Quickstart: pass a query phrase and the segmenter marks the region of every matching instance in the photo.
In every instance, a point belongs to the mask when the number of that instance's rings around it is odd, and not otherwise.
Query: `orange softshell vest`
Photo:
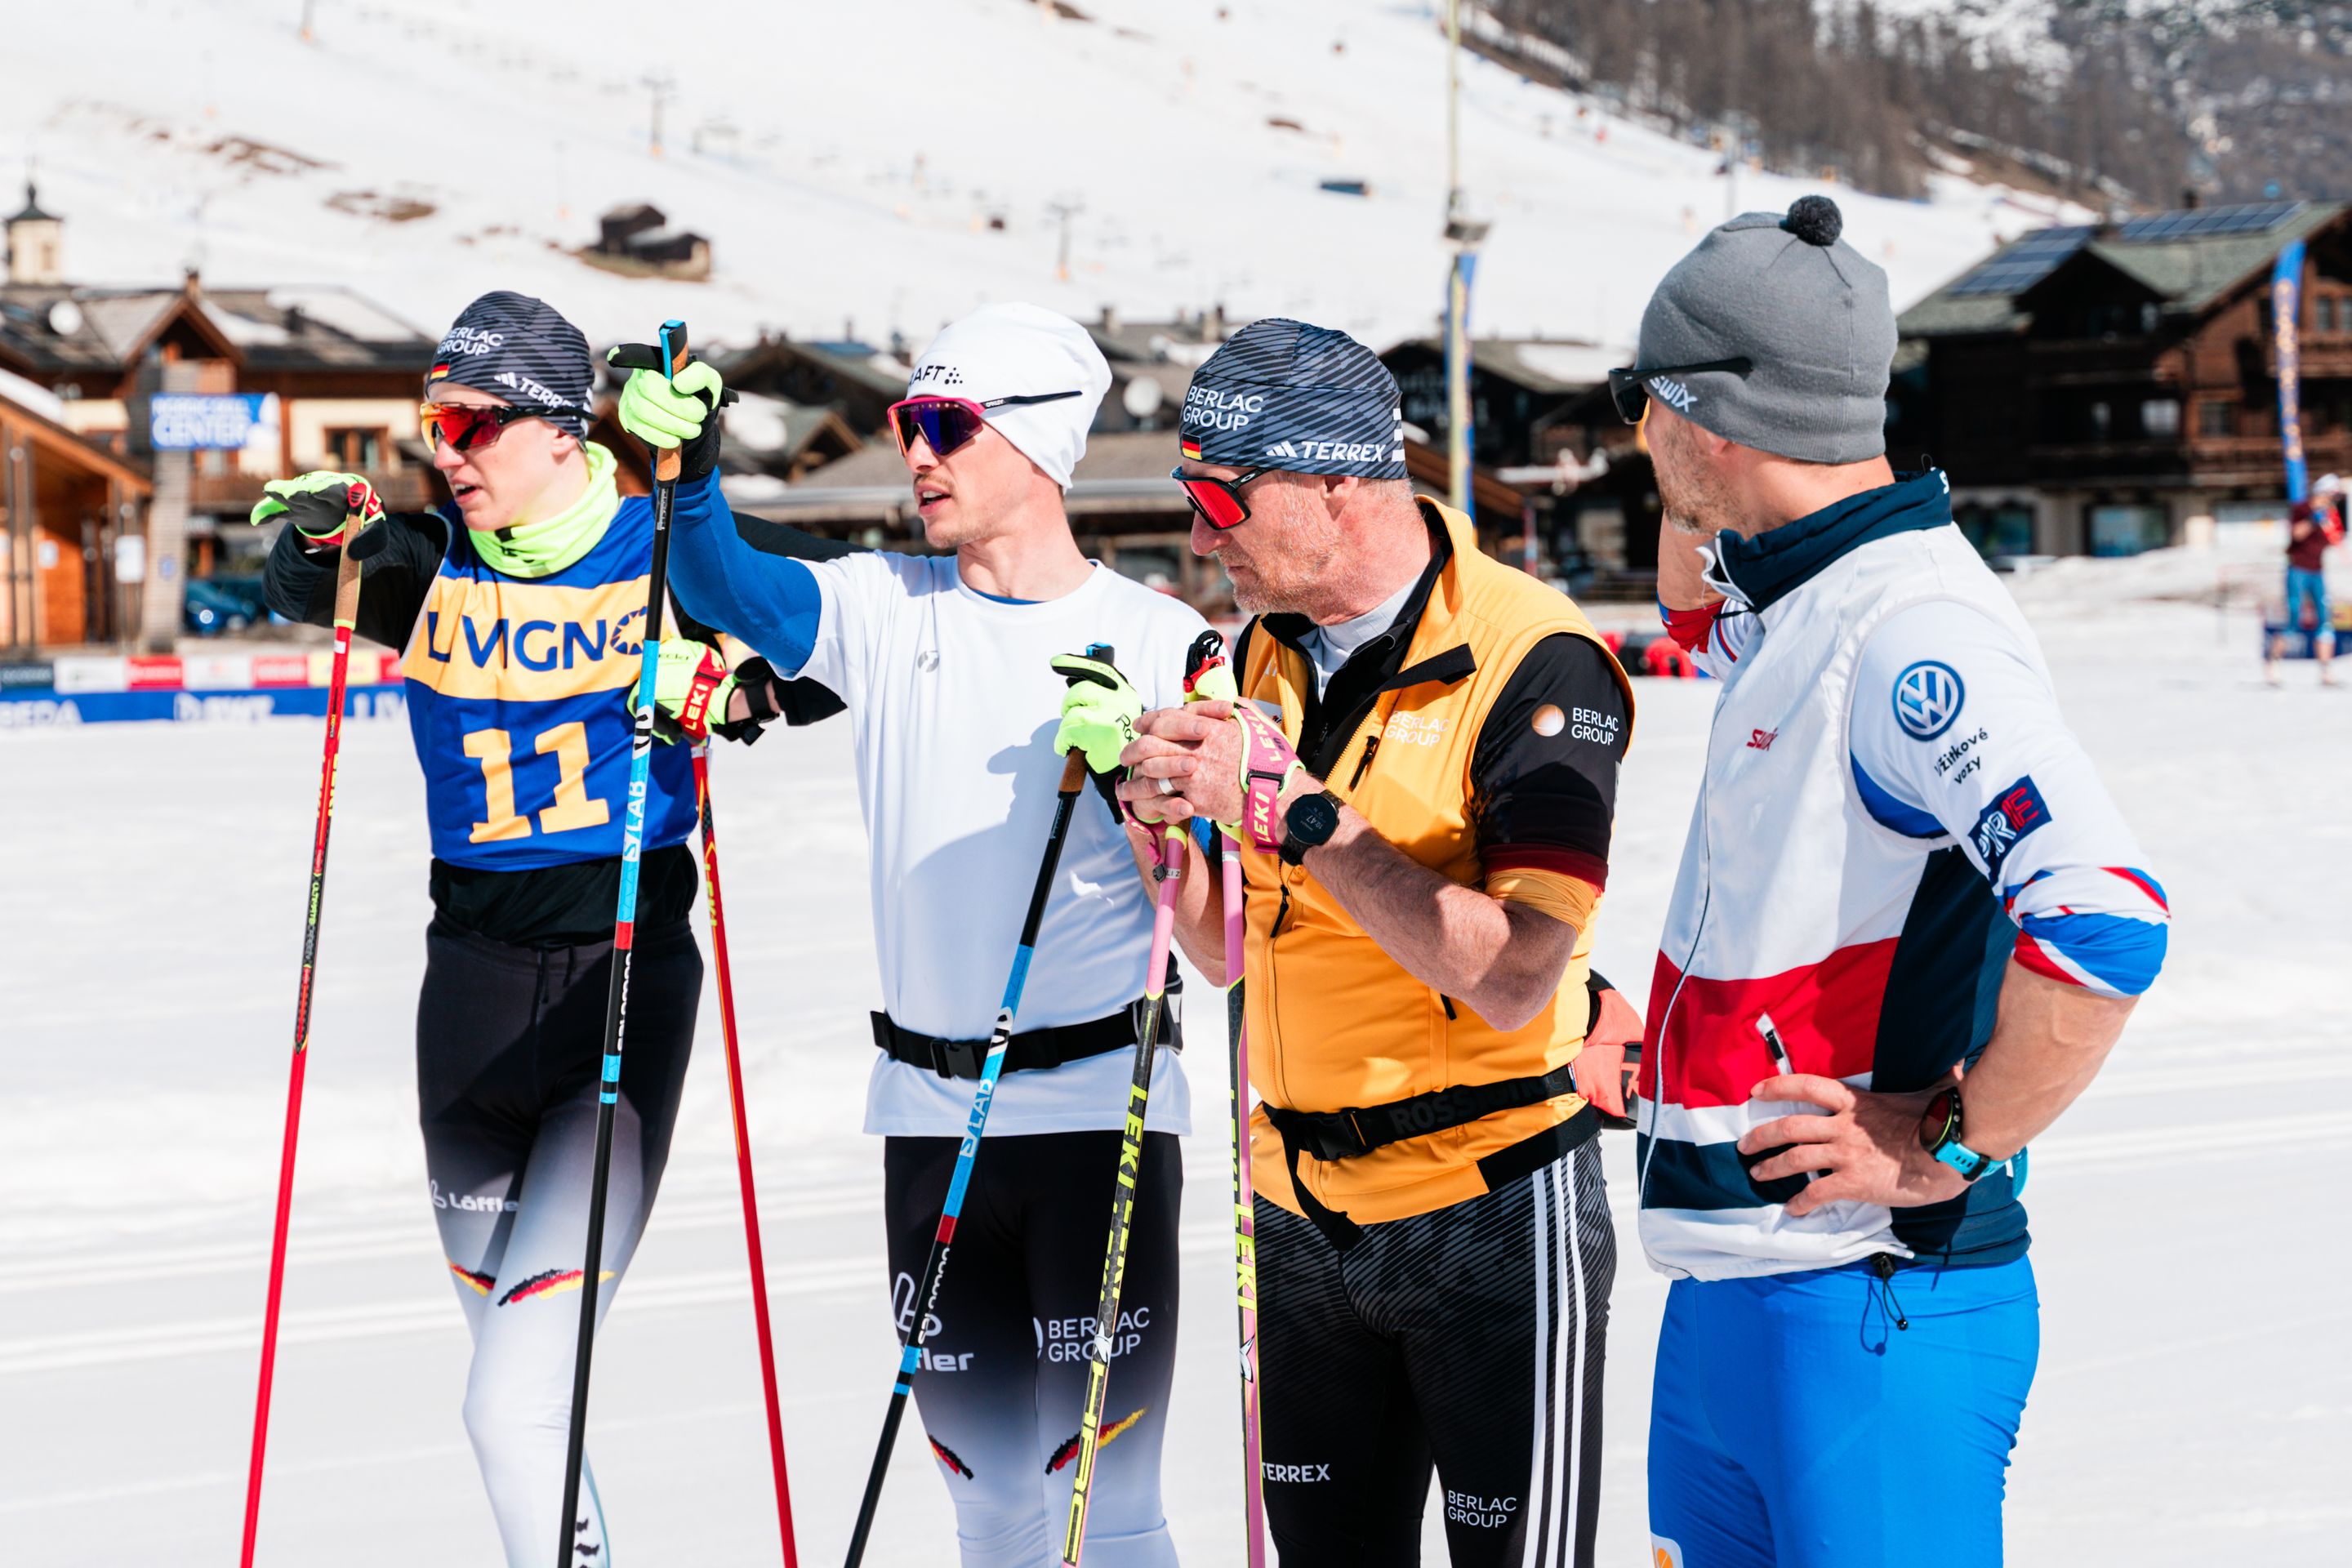
[[[1448,1088],[1544,1074],[1567,1064],[1580,1049],[1589,1007],[1585,985],[1591,933],[1584,931],[1553,1001],[1523,1027],[1503,1032],[1412,976],[1376,944],[1307,868],[1244,848],[1246,1010],[1252,1083],[1265,1104],[1315,1112],[1373,1106]],[[1468,518],[1423,499],[1447,529],[1454,550],[1433,586],[1400,673],[1447,654],[1429,679],[1386,691],[1339,754],[1326,784],[1397,848],[1456,882],[1477,887],[1485,879],[1473,826],[1472,763],[1484,721],[1528,650],[1550,635],[1578,635],[1610,654],[1593,626],[1566,595],[1482,552]],[[1321,1205],[1365,1224],[1440,1209],[1488,1190],[1477,1163],[1570,1119],[1585,1102],[1571,1093],[1331,1163],[1301,1153],[1299,1176]],[[1255,626],[1246,634],[1239,687],[1245,697],[1278,707],[1283,730],[1296,743],[1313,673],[1302,657]],[[1298,1213],[1281,1140],[1260,1107],[1252,1119],[1255,1191]],[[1625,699],[1631,741],[1632,689],[1611,658]]]

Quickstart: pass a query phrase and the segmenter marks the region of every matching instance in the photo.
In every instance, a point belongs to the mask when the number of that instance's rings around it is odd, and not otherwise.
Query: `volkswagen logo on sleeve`
[[[1902,671],[1894,687],[1893,708],[1900,726],[1916,741],[1932,741],[1949,729],[1960,712],[1965,698],[1964,685],[1956,672],[1948,666],[1934,659],[1915,662]]]

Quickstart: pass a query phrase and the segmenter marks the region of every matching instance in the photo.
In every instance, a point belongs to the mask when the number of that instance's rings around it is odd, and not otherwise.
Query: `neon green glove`
[[[616,411],[623,428],[653,448],[680,450],[682,483],[695,480],[709,473],[716,465],[719,423],[711,416],[731,399],[718,372],[703,361],[692,361],[671,380],[658,370],[637,369],[628,377]],[[658,363],[658,351],[641,345],[621,345],[608,351],[607,362],[617,366],[646,363],[646,354]]]
[[[1090,772],[1099,780],[1109,774],[1114,782],[1124,771],[1118,760],[1126,746],[1137,738],[1136,723],[1143,710],[1141,696],[1108,659],[1066,654],[1050,659],[1050,667],[1071,683],[1063,702],[1061,721],[1053,743],[1057,755],[1078,750],[1085,753]]]
[[[248,521],[257,526],[283,515],[311,548],[321,549],[341,545],[348,534],[379,521],[383,513],[383,503],[362,475],[320,469],[289,479],[270,480],[264,485],[264,497],[250,510]]]
[[[716,727],[725,724],[729,706],[738,683],[717,648],[689,638],[667,638],[658,644],[656,699],[656,735],[666,743],[682,740],[701,743]],[[625,700],[633,712],[639,704],[637,682],[633,681]]]

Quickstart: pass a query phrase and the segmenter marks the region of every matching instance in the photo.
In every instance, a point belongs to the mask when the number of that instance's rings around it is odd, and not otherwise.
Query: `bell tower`
[[[13,284],[62,284],[62,219],[39,209],[33,183],[28,178],[24,208],[6,220],[7,280]]]

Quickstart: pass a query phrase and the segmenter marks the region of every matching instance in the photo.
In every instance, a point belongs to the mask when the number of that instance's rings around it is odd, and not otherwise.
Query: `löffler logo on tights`
[[[929,1342],[943,1333],[943,1321],[937,1314],[927,1312],[921,1339],[926,1342],[916,1349],[916,1369],[924,1372],[950,1373],[969,1371],[976,1352],[951,1353],[931,1348]],[[894,1321],[901,1337],[908,1335],[912,1320],[915,1282],[910,1276],[901,1271],[894,1276],[892,1294]]]
[[[489,1194],[444,1193],[436,1178],[428,1179],[434,1206],[437,1209],[478,1213],[517,1213],[521,1205],[518,1200]]]

